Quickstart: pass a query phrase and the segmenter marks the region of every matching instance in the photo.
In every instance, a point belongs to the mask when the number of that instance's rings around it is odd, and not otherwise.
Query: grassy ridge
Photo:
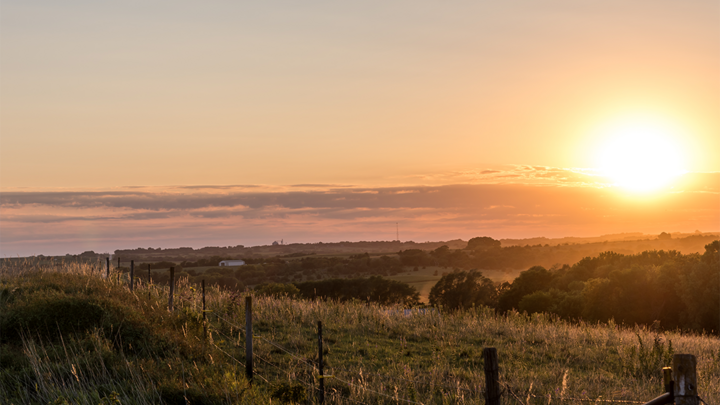
[[[0,272],[0,397],[8,403],[96,404],[101,403],[148,404],[155,403],[184,404],[186,398],[193,404],[278,402],[281,398],[312,399],[318,372],[308,365],[316,359],[316,321],[324,321],[326,371],[329,403],[395,403],[402,398],[422,403],[465,404],[481,402],[484,377],[481,356],[483,346],[498,348],[502,381],[523,401],[540,404],[563,397],[648,400],[661,393],[660,367],[668,365],[673,353],[691,353],[698,357],[699,391],[706,403],[720,403],[720,340],[710,336],[655,332],[640,328],[626,329],[610,324],[572,324],[541,314],[528,316],[512,312],[503,317],[483,308],[452,314],[435,311],[404,313],[403,308],[351,303],[299,301],[284,298],[254,297],[255,364],[259,376],[251,386],[243,376],[244,348],[244,295],[211,287],[208,292],[209,336],[204,339],[198,289],[184,281],[178,283],[175,312],[167,313],[167,289],[143,284],[131,294],[125,285],[89,274],[88,268],[79,265],[50,270],[3,266]]]

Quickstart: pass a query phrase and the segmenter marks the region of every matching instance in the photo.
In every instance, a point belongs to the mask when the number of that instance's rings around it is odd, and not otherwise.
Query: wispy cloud
[[[688,174],[683,185],[652,199],[625,196],[608,187],[591,185],[592,175],[565,169],[531,166],[516,166],[511,169],[443,174],[447,180],[454,179],[456,184],[372,187],[307,184],[288,186],[204,186],[148,187],[82,191],[4,191],[0,196],[2,254],[42,253],[56,248],[70,253],[85,247],[95,250],[142,246],[185,246],[263,244],[281,238],[300,241],[361,240],[394,239],[394,224],[399,221],[404,239],[423,240],[466,238],[482,234],[498,237],[562,236],[634,231],[640,232],[715,230],[720,220],[720,173]],[[481,182],[477,176],[492,176]]]

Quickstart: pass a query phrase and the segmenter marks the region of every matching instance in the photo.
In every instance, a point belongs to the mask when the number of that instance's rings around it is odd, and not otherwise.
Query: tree
[[[494,239],[490,237],[476,237],[469,240],[466,249],[469,250],[485,250],[495,248],[501,248],[501,242]]]
[[[488,278],[483,276],[482,273],[476,270],[467,271],[455,271],[451,273],[443,275],[439,281],[432,288],[429,295],[430,304],[435,306],[440,305],[451,310],[455,310],[469,308],[475,306],[489,306],[494,307],[496,303],[497,291],[495,284]]]
[[[540,266],[534,266],[529,269],[520,273],[520,274],[513,282],[503,293],[499,298],[499,303],[498,308],[504,312],[513,309],[517,309],[520,302],[524,296],[539,291],[547,289],[552,279],[552,273]]]

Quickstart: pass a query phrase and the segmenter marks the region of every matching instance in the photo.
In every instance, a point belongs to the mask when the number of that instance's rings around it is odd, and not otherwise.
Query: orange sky
[[[718,190],[720,157],[720,3],[714,0],[592,1],[496,2],[368,1],[351,3],[269,1],[256,4],[175,1],[103,3],[71,0],[66,2],[4,0],[0,21],[0,254],[41,253],[46,249],[70,252],[143,246],[264,244],[283,237],[294,241],[391,239],[386,226],[402,220],[409,239],[432,240],[485,235],[514,237],[592,235],[610,232],[720,230]],[[205,189],[214,198],[236,196],[240,202],[208,217],[201,208],[172,207],[192,194],[184,186],[251,185],[284,201],[297,184],[318,184],[320,194],[333,197],[336,185],[368,194],[403,188],[439,187],[440,201],[421,199],[415,205],[399,200],[345,207],[343,216],[313,201],[304,207],[264,206],[251,214],[243,210],[253,188]],[[600,151],[631,144],[616,141],[631,122],[643,122],[662,131],[650,133],[649,144],[666,142],[679,168],[694,185],[663,182],[663,188],[642,196],[615,187],[622,179],[596,177],[605,169]],[[126,193],[140,186],[155,208],[108,205],[104,196],[88,206],[86,193]],[[529,202],[540,191],[546,204],[561,207],[569,198],[573,209],[538,211]],[[32,200],[65,193],[79,200],[72,204]],[[490,206],[513,206],[515,219],[483,211]],[[655,156],[661,153],[640,144],[627,156]],[[608,192],[618,199],[608,206],[597,205]],[[450,191],[464,183],[473,192]],[[610,167],[623,174],[638,168]]]

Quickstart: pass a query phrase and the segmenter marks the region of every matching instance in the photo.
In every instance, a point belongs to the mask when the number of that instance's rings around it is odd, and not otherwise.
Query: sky
[[[141,247],[264,245],[280,239],[290,242],[393,240],[397,222],[401,240],[427,241],[488,236],[499,238],[589,236],[620,232],[684,232],[720,230],[720,3],[713,0],[576,1],[393,1],[334,2],[126,1],[120,2],[4,0],[0,6],[0,256],[75,253]]]

